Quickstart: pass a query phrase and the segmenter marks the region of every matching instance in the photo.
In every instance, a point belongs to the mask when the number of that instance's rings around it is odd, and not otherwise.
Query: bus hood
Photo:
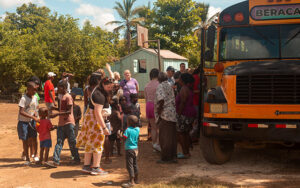
[[[272,61],[255,61],[243,62],[235,66],[231,66],[226,68],[224,71],[224,75],[236,75],[240,76],[253,75],[300,75],[300,60],[274,60]]]

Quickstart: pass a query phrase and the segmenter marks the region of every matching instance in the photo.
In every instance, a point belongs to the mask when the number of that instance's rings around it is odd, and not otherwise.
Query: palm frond
[[[145,18],[143,17],[136,17],[138,18],[134,18],[129,22],[140,22],[145,21]]]
[[[118,12],[119,16],[123,19],[126,19],[127,17],[126,12],[124,12],[124,10],[118,7],[113,8]]]
[[[115,33],[117,33],[121,30],[125,28],[125,25],[122,25],[117,27],[112,31]]]
[[[112,22],[108,22],[104,25],[109,25],[118,24],[122,24],[124,22],[118,21],[110,21]]]
[[[140,12],[146,9],[146,7],[136,7],[136,8],[132,10],[131,15],[132,16],[134,16]]]

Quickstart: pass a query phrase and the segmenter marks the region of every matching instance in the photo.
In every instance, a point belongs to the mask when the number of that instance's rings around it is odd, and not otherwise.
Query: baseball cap
[[[57,75],[55,73],[51,72],[49,72],[48,75],[48,77],[55,77]]]
[[[175,71],[174,67],[170,66],[166,68],[168,69],[165,71],[170,71],[175,72]]]

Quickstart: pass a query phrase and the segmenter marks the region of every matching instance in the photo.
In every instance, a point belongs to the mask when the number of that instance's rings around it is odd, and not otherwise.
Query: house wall
[[[120,72],[120,73],[122,79],[124,78],[123,73],[127,69],[131,71],[132,77],[136,79],[139,83],[140,91],[142,92],[140,93],[143,97],[143,92],[146,85],[150,80],[149,75],[150,71],[154,68],[158,68],[158,59],[157,55],[151,53],[146,51],[141,50],[128,56],[123,59],[119,62],[115,62],[113,66],[112,65],[112,70]],[[165,72],[168,66],[172,66],[179,71],[180,65],[183,61],[186,65],[187,68],[188,66],[188,62],[183,60],[167,59],[162,59],[162,68]],[[134,61],[137,60],[146,60],[146,73],[142,73],[136,72],[134,70]]]
[[[121,61],[120,66],[120,72],[122,79],[123,77],[123,72],[128,69],[131,71],[132,77],[136,79],[139,83],[140,91],[144,91],[144,89],[146,85],[149,81],[150,80],[149,75],[150,71],[154,68],[158,68],[158,57],[153,54],[144,51],[140,51],[136,53],[129,56]],[[146,60],[146,73],[142,73],[136,72],[134,70],[134,61],[137,60]]]

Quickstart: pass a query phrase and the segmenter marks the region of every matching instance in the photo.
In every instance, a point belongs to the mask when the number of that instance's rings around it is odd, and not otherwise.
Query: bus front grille
[[[236,89],[236,103],[239,104],[300,104],[300,75],[249,75],[247,76],[237,76]]]

